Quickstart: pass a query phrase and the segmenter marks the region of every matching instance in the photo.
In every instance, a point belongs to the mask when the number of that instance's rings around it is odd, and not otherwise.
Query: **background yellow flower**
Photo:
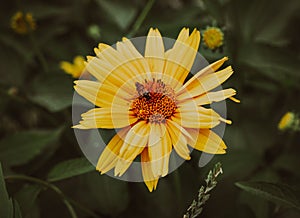
[[[204,43],[208,48],[213,50],[222,46],[223,44],[224,39],[224,35],[221,29],[216,27],[207,27],[205,31],[204,29],[202,36],[203,34],[203,39]]]
[[[68,74],[72,75],[73,78],[79,78],[83,72],[85,68],[85,63],[84,65],[85,59],[81,56],[77,56],[73,58],[73,63],[72,63],[65,61],[61,61],[60,64],[60,68],[66,72]]]
[[[19,11],[15,13],[11,19],[11,27],[16,33],[21,34],[26,34],[36,29],[36,23],[31,13],[24,13],[20,11]]]

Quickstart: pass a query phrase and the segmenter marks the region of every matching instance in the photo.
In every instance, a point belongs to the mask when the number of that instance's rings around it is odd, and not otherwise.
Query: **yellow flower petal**
[[[134,77],[133,70],[134,69],[130,70],[124,67],[124,62],[125,62],[127,61],[123,59],[119,60],[123,62],[115,63],[115,61],[112,63],[107,60],[100,59],[100,58],[95,57],[90,59],[86,65],[86,67],[87,71],[93,75],[97,80],[108,85],[119,87],[126,83],[130,78]],[[109,50],[104,52],[105,53],[111,51],[110,48]],[[129,86],[129,88],[133,88],[131,87]]]
[[[228,57],[225,57],[209,65],[198,72],[177,91],[178,94],[182,92],[186,91],[187,86],[189,86],[193,87],[199,85],[199,80],[202,80],[199,78],[201,78],[209,74],[215,73],[215,71],[219,69],[224,63],[224,62],[228,60]]]
[[[169,134],[166,129],[166,127],[164,124],[152,123],[150,126],[149,142],[148,144],[149,156],[151,163],[153,175],[156,177],[163,176],[167,175],[168,171],[169,156],[171,152],[172,148],[172,144],[170,140]]]
[[[84,62],[84,58],[81,56],[77,56],[73,59],[74,65],[75,65],[79,68],[84,69],[85,67]]]
[[[188,139],[188,144],[195,149],[208,153],[213,154],[222,154],[226,153],[225,149],[227,148],[223,140],[215,133],[212,130],[208,129],[187,129],[187,130],[190,134],[196,141],[194,142]]]
[[[122,128],[128,126],[137,121],[137,119],[133,114],[132,112],[127,109],[129,108],[123,107],[115,107],[111,108],[96,108],[92,109],[87,112],[82,114],[82,119],[79,124],[79,125],[74,126],[73,128],[85,129],[98,128],[106,128],[110,129],[117,128]]]
[[[144,148],[143,147],[139,147],[133,150],[132,149],[131,157],[127,159],[119,158],[115,167],[114,174],[116,176],[122,176],[130,166],[135,158],[142,152]]]
[[[293,126],[296,122],[297,124],[297,115],[295,113],[291,112],[288,112],[284,114],[284,115],[279,122],[278,127],[279,130],[285,130],[290,128],[293,129]]]
[[[172,142],[169,134],[166,130],[162,130],[162,132],[166,132],[164,136],[162,138],[162,146],[163,144],[162,150],[163,154],[164,154],[162,158],[163,160],[162,174],[161,176],[163,177],[167,175],[169,171],[169,163],[170,155],[172,151]],[[161,127],[166,129],[166,126],[162,127],[161,125]]]
[[[172,49],[171,49],[165,53],[166,61],[164,71],[164,73],[169,75],[182,84],[186,78],[186,77],[190,71],[197,53],[200,41],[200,32],[195,29],[194,30],[189,37],[187,37],[189,33],[188,29],[184,28],[180,33]],[[178,87],[172,87],[175,89],[179,88]]]
[[[187,138],[183,133],[179,127],[178,129],[178,125],[177,125],[171,120],[167,120],[167,130],[170,135],[171,140],[175,150],[179,156],[180,156],[184,159],[189,160],[190,158],[190,151],[187,146]]]
[[[77,92],[79,94],[95,105],[101,107],[111,107],[113,103],[120,106],[121,105],[127,107],[131,106],[130,105],[130,101],[125,99],[128,98],[128,93],[127,93],[123,90],[117,87],[113,86],[109,86],[106,84],[102,84],[98,82],[86,80],[79,80],[74,82],[76,84],[74,88]],[[101,88],[101,93],[100,91]]]
[[[97,164],[96,169],[103,174],[107,172],[116,166],[117,163],[120,150],[124,142],[123,140],[125,136],[128,132],[130,128],[131,127],[128,127],[121,129],[111,140],[105,148],[100,157]]]
[[[148,148],[146,147],[141,154],[141,165],[143,178],[146,185],[149,191],[151,192],[156,189],[159,177],[154,177],[151,166],[150,158],[149,157]]]
[[[131,128],[128,132],[124,140],[124,142],[120,151],[119,159],[115,169],[115,175],[119,175],[121,176],[128,168],[132,162],[136,157],[136,156],[140,154],[148,143],[149,129],[149,125],[144,121],[140,121]]]
[[[236,103],[240,103],[241,101],[240,100],[233,97],[229,97],[229,99]]]
[[[136,148],[139,147],[145,147],[148,142],[149,131],[149,123],[148,125],[146,121],[140,121],[132,127],[129,131],[124,140],[124,145],[121,150],[121,154],[126,160],[127,158],[126,153],[128,156],[128,152],[130,153],[131,150]]]
[[[91,73],[99,81],[104,84],[109,86],[120,87],[126,91],[129,95],[133,95],[135,92],[135,82],[142,82],[149,78],[150,73],[143,72],[141,70],[146,63],[147,65],[145,58],[134,59],[130,60],[123,57],[121,53],[115,50],[108,49],[102,52],[103,53],[110,52],[114,54],[116,51],[122,57],[121,62],[116,63],[113,55],[112,54],[113,64],[107,60],[103,58],[99,58],[95,57],[89,60],[86,66],[87,71]],[[122,43],[120,47],[125,47]]]
[[[195,101],[197,105],[203,105],[210,104],[214,102],[218,102],[224,100],[233,96],[236,95],[236,90],[229,88],[230,89],[226,89],[214,92],[209,92],[194,98],[193,97],[193,101]],[[187,102],[189,100],[188,98]]]
[[[191,128],[212,128],[218,125],[222,119],[218,113],[216,113],[213,109],[209,109],[196,105],[198,104],[194,101],[186,101],[178,104],[178,113],[175,113],[172,119],[172,120],[176,122],[180,125],[184,127]]]
[[[60,68],[66,72],[68,74],[72,75],[74,79],[75,78],[79,78],[84,71],[85,67],[84,61],[85,61],[83,57],[81,56],[77,56],[73,59],[73,63],[68,62],[64,61],[61,61],[60,64]]]
[[[161,77],[157,78],[157,74],[158,72],[160,76],[162,72],[163,74],[164,62],[164,46],[162,38],[160,32],[156,29],[151,28],[149,31],[146,41],[145,52],[145,57],[147,61],[153,76],[153,78],[157,79],[161,79]]]
[[[215,73],[213,73],[205,75],[199,79],[193,77],[191,80],[192,80],[192,82],[186,85],[185,89],[180,89],[177,93],[177,100],[181,101],[182,100],[202,95],[202,94],[211,90],[222,84],[225,81],[232,75],[233,71],[231,67],[231,66],[228,67]]]
[[[118,42],[116,46],[117,46],[117,51],[118,51],[126,58],[127,62],[129,68],[133,68],[138,70],[139,74],[149,74],[150,72],[150,70],[147,62],[144,57],[140,54],[131,42],[131,41],[124,37],[122,40],[122,42]],[[149,77],[148,79],[153,79]]]
[[[134,87],[134,84],[128,83],[128,80],[134,78],[138,75],[144,75],[143,80],[147,78],[145,74],[149,73],[149,68],[145,59],[134,47],[128,38],[127,40],[125,37],[123,42],[117,42],[117,50],[105,44],[101,43],[99,44],[98,49],[95,49],[95,53],[97,54],[97,57],[90,59],[87,64],[86,69],[100,81],[108,84],[112,84],[118,87],[123,85],[130,88]]]

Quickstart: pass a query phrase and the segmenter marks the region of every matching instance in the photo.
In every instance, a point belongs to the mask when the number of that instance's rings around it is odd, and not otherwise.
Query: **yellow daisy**
[[[36,24],[31,13],[24,13],[20,11],[14,14],[14,15],[11,19],[11,27],[16,33],[21,34],[26,34],[33,30],[35,30],[36,26]]]
[[[173,148],[179,156],[186,160],[190,160],[190,151],[187,145],[198,150],[213,154],[225,154],[226,145],[218,135],[210,129],[222,122],[230,123],[232,122],[223,118],[212,109],[202,106],[232,97],[237,93],[233,88],[217,91],[211,91],[229,78],[233,72],[230,66],[222,70],[217,71],[227,59],[226,57],[210,65],[196,73],[191,79],[184,83],[194,62],[200,42],[200,32],[196,29],[190,34],[187,28],[182,29],[176,41],[171,49],[165,50],[163,40],[159,30],[151,28],[147,36],[144,56],[138,52],[130,40],[125,38],[116,44],[116,49],[102,43],[95,49],[96,57],[89,57],[85,69],[95,77],[97,81],[77,80],[74,87],[77,92],[97,107],[82,114],[82,120],[73,128],[86,129],[98,128],[113,129],[118,129],[116,134],[108,144],[100,156],[96,168],[103,174],[114,168],[114,174],[120,176],[124,174],[136,157],[140,155],[142,172],[144,181],[150,191],[156,189],[159,178],[167,175],[169,170],[169,158]]]

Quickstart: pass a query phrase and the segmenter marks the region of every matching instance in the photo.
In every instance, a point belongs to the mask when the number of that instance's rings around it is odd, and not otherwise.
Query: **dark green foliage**
[[[265,182],[239,182],[235,185],[242,189],[248,192],[261,197],[278,204],[284,206],[293,207],[299,210],[300,210],[300,205],[298,200],[294,193],[294,190],[293,190],[289,187],[285,185],[281,185],[273,183]]]
[[[300,5],[299,0],[256,0],[252,1],[232,0],[166,0],[162,1],[146,0],[54,0],[40,1],[36,0],[24,1],[2,1],[0,12],[0,130],[0,218],[22,217],[31,218],[47,217],[153,218],[182,218],[196,195],[208,172],[217,162],[221,162],[224,171],[199,217],[238,218],[300,218],[299,206],[300,192],[299,155],[300,132],[281,132],[276,128],[281,117],[289,110],[300,114],[299,96],[300,92]],[[224,46],[216,51],[208,50],[202,42],[199,51],[210,63],[224,56],[230,57],[227,65],[232,65],[235,72],[230,80],[223,85],[224,89],[231,86],[237,90],[237,98],[241,100],[241,105],[228,101],[227,105],[228,117],[234,123],[226,128],[224,139],[228,147],[227,154],[215,156],[209,164],[203,168],[198,167],[200,152],[193,151],[192,160],[186,162],[178,169],[159,181],[156,191],[149,193],[144,183],[132,183],[116,180],[106,175],[99,175],[94,166],[87,161],[79,147],[72,128],[72,115],[73,79],[59,68],[60,61],[72,61],[76,55],[93,55],[93,49],[100,42],[113,44],[124,36],[130,37],[146,35],[150,27],[157,27],[164,37],[175,38],[182,27],[205,29],[207,25],[216,25],[224,31]],[[30,35],[18,35],[10,27],[10,18],[18,11],[31,12],[37,23],[37,29]],[[115,131],[100,130],[100,134],[108,141]],[[97,34],[91,34],[90,28],[97,26]]]
[[[95,167],[85,158],[75,158],[77,159],[72,159],[65,161],[61,162],[53,167],[48,174],[48,181],[57,181],[79,175],[89,172],[94,171]]]
[[[13,202],[11,198],[9,197],[6,189],[5,182],[3,177],[2,166],[0,165],[1,166],[0,171],[0,197],[1,209],[0,213],[1,217],[13,217],[13,210],[14,210],[13,206]]]

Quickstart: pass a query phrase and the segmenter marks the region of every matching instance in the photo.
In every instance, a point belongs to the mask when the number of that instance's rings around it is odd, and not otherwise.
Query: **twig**
[[[144,21],[145,19],[152,7],[155,2],[155,0],[149,0],[144,8],[138,17],[133,25],[132,29],[131,30],[127,35],[128,38],[133,37],[137,32]]]
[[[210,196],[209,192],[214,188],[216,187],[217,183],[216,179],[218,175],[222,174],[223,172],[221,167],[221,163],[217,163],[214,167],[214,169],[210,171],[205,181],[206,183],[206,188],[205,186],[201,186],[201,187],[198,194],[198,199],[193,201],[189,208],[188,207],[186,214],[182,217],[185,218],[194,218],[198,217],[201,213],[204,205],[209,198]]]
[[[44,71],[47,72],[48,72],[49,68],[48,69],[48,65],[45,58],[43,54],[37,45],[35,38],[34,33],[30,32],[29,34],[29,38],[32,44],[34,50],[40,63],[41,64]]]
[[[60,196],[63,202],[67,208],[72,218],[77,218],[77,216],[72,206],[65,198],[65,196],[59,188],[54,185],[51,184],[42,180],[36,178],[23,175],[12,175],[8,176],[4,176],[5,180],[22,180],[30,182],[36,183],[52,190]]]

